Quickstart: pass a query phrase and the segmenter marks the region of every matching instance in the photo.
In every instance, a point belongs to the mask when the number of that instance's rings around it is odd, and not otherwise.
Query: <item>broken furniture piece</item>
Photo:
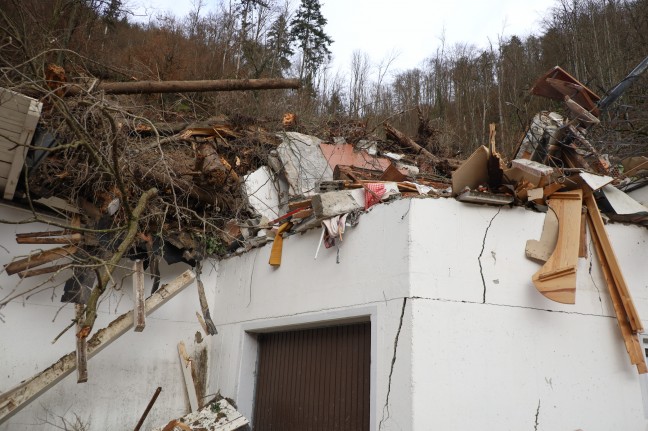
[[[576,270],[579,252],[582,194],[581,190],[554,193],[548,203],[550,210],[555,212],[558,222],[558,237],[555,250],[546,262],[532,277],[535,286],[539,292],[549,299],[560,303],[575,304],[576,280]]]

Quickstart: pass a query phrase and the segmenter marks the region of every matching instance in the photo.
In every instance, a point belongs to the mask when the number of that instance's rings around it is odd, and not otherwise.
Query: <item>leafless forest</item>
[[[536,101],[526,92],[538,76],[558,64],[602,96],[645,57],[648,44],[648,1],[557,0],[554,7],[547,11],[537,36],[493,39],[489,49],[478,49],[469,44],[443,45],[421,61],[421,68],[399,71],[391,69],[389,56],[371,62],[366,54],[357,50],[349,61],[349,74],[337,74],[323,63],[313,73],[311,83],[301,91],[142,96],[133,102],[142,106],[140,114],[166,121],[209,117],[218,114],[253,118],[259,121],[278,121],[282,112],[297,112],[305,128],[324,124],[361,121],[369,131],[386,119],[410,135],[416,135],[419,122],[416,108],[420,108],[436,134],[428,149],[442,155],[465,155],[488,138],[487,124],[497,123],[502,152],[511,154],[531,116],[540,109],[550,109],[546,101]],[[9,88],[44,87],[45,66],[52,63],[64,67],[69,80],[176,80],[283,77],[304,77],[300,50],[290,46],[290,24],[295,12],[279,0],[254,0],[222,1],[216,12],[206,12],[199,1],[188,17],[158,16],[144,24],[136,22],[119,0],[3,0],[0,10],[0,48],[1,85]],[[605,145],[610,155],[620,151],[625,155],[639,153],[648,140],[647,77],[643,78],[629,91],[597,132],[598,145]]]

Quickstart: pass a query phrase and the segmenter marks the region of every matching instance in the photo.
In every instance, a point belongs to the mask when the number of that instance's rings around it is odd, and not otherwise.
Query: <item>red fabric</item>
[[[369,208],[379,202],[386,191],[385,185],[382,183],[369,183],[365,185],[365,211]]]

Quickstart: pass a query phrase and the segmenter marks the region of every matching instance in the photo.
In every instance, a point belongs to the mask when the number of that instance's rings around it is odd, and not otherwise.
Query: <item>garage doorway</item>
[[[311,430],[344,431],[369,430],[370,418],[370,383],[371,323],[364,323],[334,326],[322,328],[258,334],[259,352],[255,402],[253,422],[255,431],[278,430]]]

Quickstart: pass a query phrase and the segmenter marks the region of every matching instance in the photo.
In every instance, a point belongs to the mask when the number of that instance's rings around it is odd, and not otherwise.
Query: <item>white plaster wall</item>
[[[75,371],[0,426],[1,431],[54,429],[54,424],[62,426],[59,416],[73,422],[76,414],[85,423],[90,423],[89,430],[110,430],[133,429],[155,390],[160,385],[163,389],[146,422],[143,430],[166,424],[169,420],[188,412],[188,403],[176,347],[179,341],[184,341],[189,352],[205,347],[209,342],[196,320],[195,312],[200,310],[194,283],[147,318],[145,331],[139,333],[129,331],[88,362],[89,379],[87,383],[77,384]],[[54,289],[47,289],[26,299],[16,299],[0,311],[0,391],[5,391],[41,371],[75,348],[74,329],[70,330],[54,344],[50,342],[73,319],[74,307],[70,305],[61,308],[60,297],[64,289],[60,284]],[[19,245],[15,243],[15,233],[48,230],[46,225],[12,225],[0,224],[0,265],[7,263],[15,256],[27,253],[38,245]],[[95,328],[102,328],[118,316],[132,309],[132,287],[129,276],[120,291],[113,291],[101,304]],[[17,286],[19,279],[16,275],[8,277],[4,272],[0,274],[0,298],[7,296],[16,286],[19,293],[44,280],[26,279]],[[189,267],[181,263],[170,267],[162,267],[162,282],[168,282]],[[29,216],[27,212],[0,205],[0,219],[22,219]],[[206,287],[215,285],[210,280],[209,269],[205,269],[204,279]],[[199,345],[194,338],[196,331],[200,331],[204,340]],[[152,283],[148,276],[145,281],[148,293]],[[212,297],[213,292],[208,288],[207,296]]]
[[[412,347],[413,429],[571,430],[648,429],[643,413],[636,368],[630,366],[596,256],[590,242],[588,258],[579,258],[576,305],[564,305],[549,300],[537,292],[530,277],[541,266],[524,257],[525,240],[540,237],[544,215],[517,208],[501,208],[463,204],[452,200],[415,200],[410,214],[412,246],[410,252],[413,331]],[[648,280],[644,268],[647,257],[648,232],[645,228],[615,224],[607,228],[636,305],[645,325],[648,314]]]
[[[337,249],[322,249],[317,260],[313,258],[321,230],[288,237],[284,242],[282,267],[272,268],[267,264],[271,245],[205,267],[203,278],[219,334],[208,338],[210,365],[208,393],[219,392],[238,401],[241,412],[250,417],[254,387],[255,343],[252,333],[361,318],[372,322],[372,429],[392,430],[559,429],[575,430],[646,429],[636,371],[629,365],[596,258],[591,255],[579,261],[576,305],[564,305],[547,300],[535,290],[530,277],[540,266],[524,257],[525,241],[540,236],[544,215],[517,208],[501,208],[464,204],[448,199],[414,199],[376,206],[346,233],[337,259]],[[187,411],[176,345],[182,339],[194,350],[194,333],[201,330],[194,316],[199,307],[195,288],[190,287],[151,316],[143,334],[129,332],[90,361],[90,383],[78,385],[73,374],[4,424],[0,430],[50,429],[41,422],[46,415],[77,415],[92,422],[92,429],[132,429],[157,386],[164,387],[146,425],[159,425]],[[62,290],[60,286],[54,295],[48,290],[0,310],[4,323],[0,323],[0,390],[5,390],[46,367],[74,348],[72,332],[51,346],[50,341],[72,319],[72,307],[65,307],[52,324]],[[648,232],[645,228],[615,224],[607,227],[640,315],[648,316],[648,279],[644,270]],[[131,307],[129,283],[103,303],[97,327],[101,327]],[[5,251],[0,248],[0,265],[32,248],[14,244],[14,232],[41,229],[33,226],[0,225]],[[3,297],[17,279],[0,274]],[[180,266],[164,269],[167,280],[186,269]],[[3,218],[22,216],[15,210],[1,209]]]
[[[375,428],[382,419],[384,424],[397,423],[403,430],[411,427],[411,392],[408,388],[411,329],[410,307],[406,306],[402,324],[403,301],[409,295],[408,220],[410,201],[403,200],[374,207],[370,213],[362,216],[358,227],[346,229],[337,264],[337,249],[321,249],[317,260],[313,259],[321,231],[317,229],[284,239],[282,266],[275,269],[268,264],[270,245],[221,262],[218,273],[213,315],[220,334],[214,337],[209,390],[236,399],[241,413],[251,417],[254,376],[255,350],[248,345],[251,341],[246,332],[266,331],[289,327],[297,328],[318,322],[334,320],[345,321],[353,317],[370,315],[374,337],[372,341],[373,354],[372,421]],[[400,332],[397,354],[405,359],[396,362],[392,372],[391,367],[395,339]],[[383,411],[391,372],[393,383],[390,394],[391,408]]]

